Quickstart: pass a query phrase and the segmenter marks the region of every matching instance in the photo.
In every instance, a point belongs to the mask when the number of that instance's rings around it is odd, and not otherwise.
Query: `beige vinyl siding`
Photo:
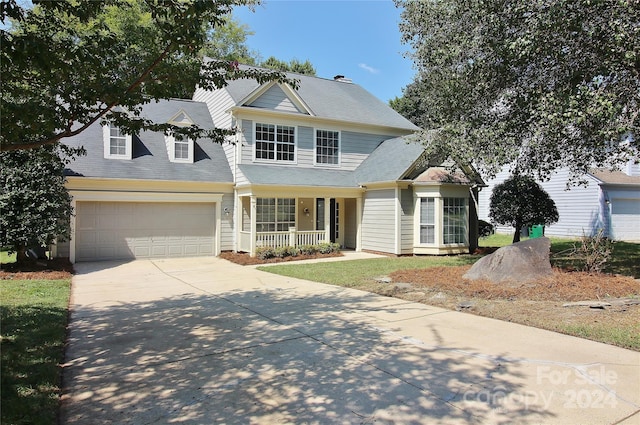
[[[281,87],[276,84],[271,87],[257,99],[248,105],[250,106],[258,108],[274,110],[283,112],[298,113],[302,113],[283,91]]]
[[[236,225],[235,223],[234,198],[234,194],[225,194],[222,198],[221,206],[220,229],[219,227],[220,235],[220,250],[222,251],[235,250],[235,234],[234,234]],[[229,213],[228,215],[223,211],[226,207]]]
[[[409,188],[400,190],[401,223],[401,254],[409,254],[413,253],[414,237],[414,216],[415,200],[413,190]]]
[[[371,190],[366,192],[363,202],[362,233],[362,249],[366,250],[395,253],[396,209],[395,189],[385,189],[383,190]]]

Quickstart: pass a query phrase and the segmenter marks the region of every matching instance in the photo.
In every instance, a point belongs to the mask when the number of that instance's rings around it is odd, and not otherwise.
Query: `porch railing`
[[[277,248],[287,246],[315,245],[325,242],[325,231],[298,231],[292,228],[288,231],[258,232],[256,234],[256,247],[266,247]]]

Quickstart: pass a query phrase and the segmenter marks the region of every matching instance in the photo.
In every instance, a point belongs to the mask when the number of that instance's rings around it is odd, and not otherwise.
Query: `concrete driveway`
[[[214,258],[188,258],[120,263],[79,263],[73,279],[70,334],[64,367],[63,424],[203,424],[226,423],[257,424],[311,423],[320,424],[486,424],[509,423],[536,424],[640,424],[640,353],[541,330],[348,289],[274,275]]]

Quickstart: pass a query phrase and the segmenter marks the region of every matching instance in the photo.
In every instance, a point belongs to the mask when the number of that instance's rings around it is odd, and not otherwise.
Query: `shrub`
[[[594,236],[590,236],[584,235],[579,241],[575,243],[571,251],[570,256],[583,261],[583,271],[594,273],[600,273],[604,268],[606,264],[612,256],[613,246],[613,242],[604,235],[603,229],[599,229]]]
[[[340,245],[337,243],[323,243],[318,245],[318,252],[322,253],[323,254],[329,254],[334,252],[338,252],[340,249]]]
[[[318,251],[318,246],[316,245],[303,245],[299,247],[299,251],[301,255],[313,255],[317,253]]]
[[[265,260],[273,258],[276,256],[275,251],[275,249],[270,247],[261,247],[256,249],[256,257],[260,259],[261,260]]]
[[[288,246],[284,246],[275,249],[275,257],[278,258],[283,258],[291,256],[292,257],[299,255],[299,251],[296,247]]]

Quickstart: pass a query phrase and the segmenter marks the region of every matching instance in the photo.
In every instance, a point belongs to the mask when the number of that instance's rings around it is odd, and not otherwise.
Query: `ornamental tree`
[[[178,136],[208,137],[221,142],[228,131],[219,129],[207,130],[194,126],[182,128],[143,119],[140,115],[141,105],[160,99],[183,96],[185,89],[191,94],[197,84],[207,90],[223,87],[230,79],[251,78],[263,82],[272,81],[287,82],[296,85],[281,72],[239,68],[236,61],[220,60],[201,61],[200,53],[207,45],[210,31],[226,23],[225,18],[234,6],[252,4],[254,0],[171,0],[33,1],[33,7],[27,7],[17,0],[7,0],[0,3],[0,21],[4,24],[0,32],[0,115],[2,119],[0,150],[6,151],[52,145],[67,137],[77,135],[96,122],[104,121],[106,117],[125,132],[134,133],[144,129],[158,131],[171,131]]]
[[[523,226],[542,225],[549,225],[558,221],[559,215],[555,203],[541,186],[528,176],[514,175],[502,183],[495,186],[491,195],[489,216],[493,222],[514,227],[513,243],[520,242],[520,234]]]
[[[64,168],[73,157],[83,152],[56,143],[31,150],[17,150],[0,153],[0,178],[2,185],[0,193],[0,245],[10,247],[11,251],[17,253],[17,262],[26,261],[26,251],[28,247],[45,247],[56,241],[66,241],[70,237],[71,197],[64,187]]]
[[[403,10],[400,27],[404,43],[408,43],[418,72],[414,82],[404,90],[405,101],[392,102],[403,114],[426,130],[423,140],[431,153],[453,158],[459,163],[473,163],[484,175],[493,176],[503,165],[511,164],[512,171],[545,179],[557,168],[567,167],[575,181],[592,167],[614,168],[637,155],[640,120],[640,12],[637,1],[621,0],[592,1],[556,0],[523,0],[506,2],[493,0],[460,1],[456,0],[424,1],[394,0]]]

